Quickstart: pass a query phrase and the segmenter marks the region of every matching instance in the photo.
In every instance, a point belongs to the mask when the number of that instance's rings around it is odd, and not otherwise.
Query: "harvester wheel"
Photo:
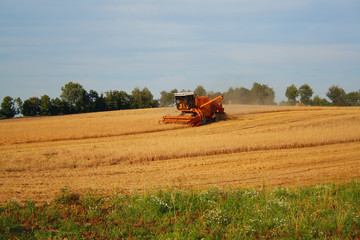
[[[213,122],[217,122],[220,120],[217,118],[217,114],[215,113],[214,113],[211,118],[211,121]]]
[[[200,125],[206,125],[207,121],[206,122],[206,118],[207,117],[203,116],[202,124]]]

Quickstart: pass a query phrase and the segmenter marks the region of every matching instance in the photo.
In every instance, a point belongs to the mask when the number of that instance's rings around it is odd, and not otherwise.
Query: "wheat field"
[[[360,177],[360,108],[251,106],[247,105],[224,105],[228,120],[194,128],[175,124],[163,125],[158,123],[165,114],[177,114],[174,108],[129,110],[49,117],[13,119],[0,121],[0,202],[14,198],[25,202],[29,197],[35,201],[46,201],[53,198],[55,193],[66,185],[79,192],[84,192],[91,188],[105,193],[118,192],[134,192],[160,188],[183,188],[202,189],[210,186],[227,187],[288,185],[292,186],[313,184],[333,180],[348,180]]]

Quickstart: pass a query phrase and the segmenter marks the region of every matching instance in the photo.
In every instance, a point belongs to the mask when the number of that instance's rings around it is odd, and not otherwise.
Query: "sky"
[[[147,87],[158,99],[162,90],[169,91],[173,89],[194,89],[200,84],[207,90],[225,92],[231,87],[245,87],[251,89],[254,82],[265,84],[273,88],[276,94],[276,102],[286,100],[285,93],[287,87],[294,83],[298,88],[303,84],[308,84],[314,89],[314,95],[326,96],[326,92],[331,85],[338,85],[348,92],[360,90],[360,0],[354,0],[153,0],[85,0],[64,0],[60,1],[38,0],[0,0],[0,101],[6,96],[19,97],[24,100],[30,97],[48,95],[53,98],[60,96],[62,86],[71,81],[79,83],[88,91],[92,89],[99,93],[111,90],[122,90],[130,93],[136,87],[142,88]]]

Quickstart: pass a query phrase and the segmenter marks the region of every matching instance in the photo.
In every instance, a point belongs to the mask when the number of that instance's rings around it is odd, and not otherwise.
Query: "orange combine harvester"
[[[164,116],[161,123],[177,123],[188,124],[192,126],[198,126],[205,123],[213,121],[218,121],[220,114],[224,114],[224,110],[221,99],[223,99],[222,95],[214,99],[210,100],[208,96],[196,97],[193,92],[184,92],[180,93],[175,93],[176,107],[181,112],[180,116]]]

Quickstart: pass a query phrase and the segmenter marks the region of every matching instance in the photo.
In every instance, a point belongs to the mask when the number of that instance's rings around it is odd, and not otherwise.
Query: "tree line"
[[[300,103],[311,106],[360,106],[360,90],[347,93],[339,85],[334,85],[329,88],[326,95],[329,100],[322,98],[318,95],[313,96],[314,92],[312,88],[307,84],[303,84],[298,88],[293,84],[287,88],[285,94],[288,100],[280,102],[279,105],[285,105],[287,106],[296,105],[296,103]],[[222,94],[224,96],[223,103],[228,104],[246,104],[269,105],[274,105],[275,93],[273,89],[267,85],[261,84],[255,82],[250,90],[244,87],[236,88],[231,87],[225,92],[215,92],[211,91],[207,92],[202,86],[198,86],[194,91],[196,95],[203,96],[207,95],[211,98],[214,98]],[[160,106],[170,106],[174,105],[174,93],[179,92],[175,89],[169,92],[161,91]]]
[[[78,83],[69,82],[60,88],[62,92],[60,96],[52,100],[47,94],[40,97],[32,97],[23,101],[19,98],[14,99],[10,96],[6,96],[1,103],[0,114],[0,119],[11,118],[18,114],[25,116],[46,116],[105,111],[146,108],[174,106],[175,101],[174,94],[178,92],[176,88],[169,92],[165,91],[160,92],[160,99],[155,99],[149,89],[145,87],[141,90],[137,87],[129,94],[124,91],[112,90],[99,94],[94,90],[87,91]],[[360,106],[360,91],[347,93],[340,86],[334,85],[329,88],[326,95],[330,101],[317,95],[313,97],[313,90],[308,84],[304,84],[298,88],[293,84],[286,89],[285,95],[289,101],[282,101],[279,105],[294,105],[298,103],[315,106]],[[206,91],[204,87],[200,85],[193,90],[194,94],[198,96],[208,96],[212,99],[220,95],[224,95],[223,104],[245,104],[268,105],[276,105],[275,101],[275,91],[267,85],[255,82],[250,90],[244,87],[236,88],[231,87],[225,92]],[[183,89],[179,92],[191,91]]]
[[[112,90],[99,94],[95,90],[91,90],[88,92],[78,83],[70,82],[61,87],[62,92],[60,96],[52,100],[47,94],[40,97],[32,97],[23,101],[19,98],[14,99],[9,96],[5,97],[1,103],[0,118],[11,118],[18,114],[22,114],[24,116],[46,116],[93,112],[117,110],[159,107],[158,101],[154,99],[152,93],[146,87],[141,90],[136,88],[129,94],[124,91]]]
[[[317,106],[360,106],[360,91],[354,91],[346,93],[344,89],[337,85],[332,85],[326,93],[326,95],[330,101],[324,98],[322,98],[317,95],[312,98],[314,92],[312,88],[308,84],[304,84],[298,88],[293,84],[287,88],[285,94],[288,99],[287,103],[284,101],[279,104],[282,105],[294,105],[297,103],[302,103],[306,105]]]
[[[221,95],[224,97],[222,102],[225,104],[248,104],[271,105],[276,105],[275,101],[275,93],[273,89],[267,85],[255,82],[252,88],[248,89],[243,87],[237,88],[230,87],[227,92],[221,92],[207,91],[204,87],[200,85],[194,90],[194,94],[198,96],[208,96],[212,99],[217,97]],[[161,96],[159,102],[161,106],[174,106],[174,93],[178,93],[178,89],[174,89],[169,92],[164,91],[160,92]],[[181,92],[188,91],[183,89]]]

